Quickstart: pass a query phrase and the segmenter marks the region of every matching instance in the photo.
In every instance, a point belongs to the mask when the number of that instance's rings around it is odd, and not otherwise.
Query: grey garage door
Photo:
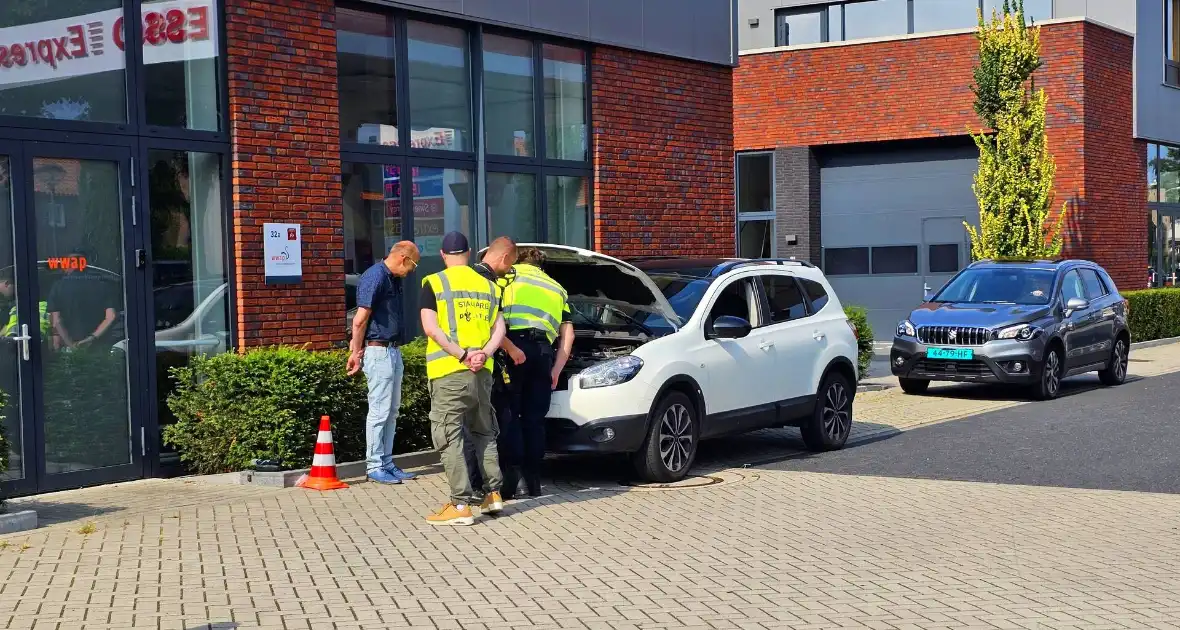
[[[891,339],[897,323],[921,302],[925,287],[937,289],[970,260],[969,242],[963,221],[978,225],[978,210],[971,186],[977,165],[977,150],[972,146],[915,150],[897,150],[830,155],[822,159],[820,183],[821,232],[824,270],[843,304],[867,307],[876,340]]]

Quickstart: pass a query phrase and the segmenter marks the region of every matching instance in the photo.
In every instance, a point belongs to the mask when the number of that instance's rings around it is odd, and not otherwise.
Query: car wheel
[[[688,396],[680,392],[671,392],[662,398],[655,410],[647,438],[642,449],[634,455],[634,464],[639,476],[648,481],[666,483],[682,480],[686,475],[694,462],[699,440],[699,424],[695,408]]]
[[[900,387],[906,394],[919,395],[925,393],[930,385],[930,381],[922,379],[899,378]]]
[[[807,448],[813,451],[828,451],[842,448],[850,435],[852,420],[854,394],[846,377],[833,371],[826,376],[819,389],[814,412],[811,418],[801,427],[802,437]]]
[[[1062,355],[1060,349],[1052,345],[1047,351],[1039,373],[1038,381],[1034,388],[1034,397],[1039,400],[1049,400],[1057,398],[1060,393],[1060,389],[1063,372]]]
[[[1116,339],[1109,364],[1106,369],[1099,371],[1099,377],[1101,382],[1107,386],[1116,386],[1125,382],[1127,375],[1129,360],[1129,350],[1128,345],[1125,339],[1120,337]]]

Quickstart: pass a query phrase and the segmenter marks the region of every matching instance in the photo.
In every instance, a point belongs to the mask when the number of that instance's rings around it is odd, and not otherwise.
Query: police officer
[[[501,420],[501,446],[506,464],[503,494],[507,499],[515,496],[519,478],[523,475],[529,495],[535,497],[541,494],[540,469],[545,451],[545,418],[549,408],[550,398],[572,349],[574,337],[566,291],[542,269],[543,254],[535,248],[518,249],[513,281],[505,287],[503,299],[504,316],[508,329],[508,340],[523,353],[523,361],[514,360],[508,367],[509,388],[511,397],[509,416]],[[560,337],[559,347],[555,349],[554,344]]]
[[[470,436],[474,443],[486,494],[481,506],[484,512],[495,514],[504,508],[500,492],[501,479],[496,442],[496,420],[491,407],[493,356],[505,335],[505,325],[500,313],[496,286],[469,266],[470,252],[467,238],[459,232],[449,232],[442,239],[441,255],[446,269],[424,278],[420,302],[422,327],[427,337],[426,366],[431,402],[430,423],[433,444],[440,453],[450,492],[450,501],[426,520],[432,525],[471,525],[474,520],[469,504],[473,493],[464,452],[465,437]]]
[[[498,291],[496,297],[502,299],[504,289],[511,281],[514,276],[513,265],[516,259],[517,251],[516,244],[511,238],[502,236],[492,241],[479,262],[472,266],[483,277],[496,284]],[[509,340],[505,339],[495,357],[495,367],[493,373],[492,405],[496,415],[498,424],[504,419],[510,417],[510,398],[506,376],[507,367],[510,361],[523,362],[525,357]],[[483,487],[483,481],[478,469],[473,443],[468,441],[466,455],[473,488],[477,490]]]

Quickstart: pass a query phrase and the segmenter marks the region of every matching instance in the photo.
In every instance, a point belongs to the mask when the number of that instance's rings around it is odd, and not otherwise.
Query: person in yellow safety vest
[[[50,320],[46,300],[39,302],[39,311],[40,331],[43,339],[46,339],[50,331]],[[9,318],[0,336],[17,336],[18,321],[17,306],[14,304],[9,312]]]
[[[439,525],[471,525],[475,521],[470,506],[473,490],[464,455],[464,441],[468,435],[474,442],[485,493],[481,506],[483,512],[494,514],[504,509],[500,489],[502,481],[496,442],[497,426],[491,403],[493,357],[506,333],[495,285],[469,266],[470,250],[467,238],[459,232],[449,232],[443,238],[440,252],[446,269],[424,278],[420,303],[422,328],[427,337],[426,366],[431,404],[430,423],[433,445],[439,452],[450,490],[450,502],[426,518],[429,523]]]
[[[503,310],[508,330],[506,346],[514,346],[523,356],[513,356],[508,369],[510,400],[508,413],[500,417],[500,451],[505,462],[502,494],[507,499],[515,497],[519,480],[523,474],[528,494],[533,497],[541,496],[540,470],[545,451],[545,423],[552,393],[571,353],[574,340],[574,333],[567,293],[560,284],[542,270],[543,254],[535,248],[520,248],[517,253],[514,280],[504,289]],[[556,350],[553,343],[559,340]]]

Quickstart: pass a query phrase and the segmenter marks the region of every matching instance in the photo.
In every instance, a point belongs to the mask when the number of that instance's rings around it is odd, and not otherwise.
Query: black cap
[[[451,231],[444,235],[442,240],[441,249],[444,254],[456,255],[465,253],[469,251],[469,245],[467,237],[459,231]]]

